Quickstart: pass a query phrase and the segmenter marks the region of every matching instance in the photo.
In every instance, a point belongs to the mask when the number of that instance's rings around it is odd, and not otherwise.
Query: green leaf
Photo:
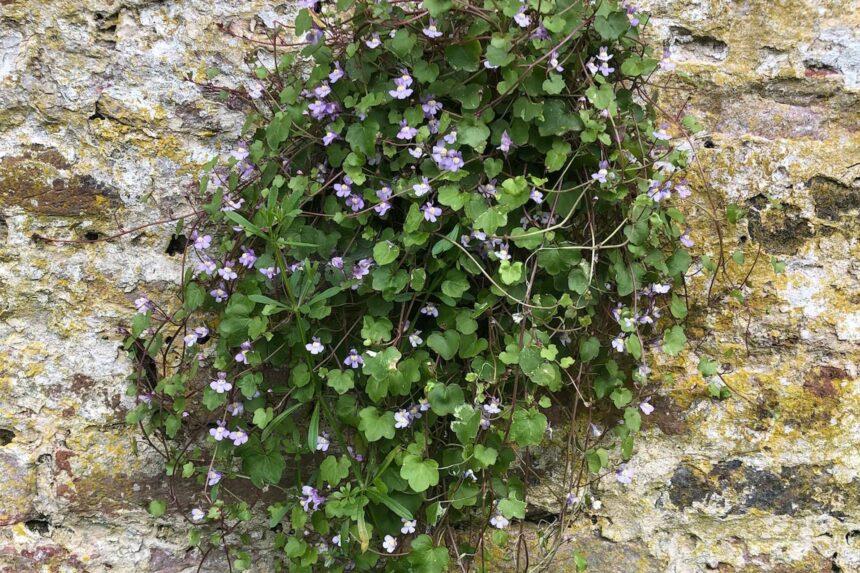
[[[339,460],[334,456],[327,456],[320,466],[320,477],[323,481],[335,486],[349,475],[350,463],[346,456],[342,456]]]
[[[448,548],[443,547],[434,547],[431,537],[425,534],[421,534],[411,541],[411,551],[407,558],[411,566],[410,572],[415,573],[442,573],[448,570],[449,556]]]
[[[428,10],[431,16],[435,18],[450,10],[453,4],[452,0],[424,0],[423,3],[424,7]]]
[[[455,70],[461,70],[474,72],[479,69],[481,55],[482,51],[480,42],[477,40],[470,40],[449,45],[445,50],[446,58],[449,65]]]
[[[457,408],[465,403],[465,397],[462,388],[456,384],[447,385],[440,383],[436,383],[429,393],[428,398],[432,411],[439,416],[453,414]]]
[[[498,505],[498,509],[501,514],[508,519],[525,519],[525,511],[526,505],[524,501],[512,498],[506,498],[499,501]]]
[[[315,406],[308,426],[307,443],[309,451],[314,452],[316,451],[319,433],[320,413],[320,404],[318,401]]]
[[[510,437],[512,441],[521,446],[538,445],[542,442],[544,436],[547,428],[547,417],[533,408],[527,410],[519,409],[513,414],[510,430]]]
[[[641,427],[641,416],[638,409],[639,408],[629,407],[625,409],[624,419],[625,421],[625,426],[632,432],[638,432]]]
[[[470,146],[479,152],[483,152],[490,134],[490,130],[485,124],[475,120],[470,119],[459,122],[457,130],[457,141],[462,144]]]
[[[418,456],[412,454],[408,454],[404,456],[400,472],[400,476],[408,481],[410,487],[415,491],[420,493],[439,483],[438,463],[434,460],[430,459],[423,460]]]
[[[267,484],[277,484],[281,479],[286,463],[274,444],[262,444],[256,436],[252,436],[249,441],[239,450],[242,460],[243,473],[249,476],[253,484],[259,488]]]
[[[676,318],[680,319],[684,319],[687,315],[688,310],[687,309],[686,301],[682,298],[678,296],[673,293],[670,304],[670,311],[672,315]]]
[[[675,356],[680,353],[686,343],[687,339],[681,326],[676,325],[664,333],[662,347],[664,351],[671,356]]]
[[[396,260],[400,253],[400,247],[389,241],[383,241],[376,244],[373,249],[373,259],[381,266],[386,265]]]
[[[460,337],[456,331],[449,331],[440,332],[438,331],[432,333],[427,340],[427,345],[439,354],[444,360],[452,360],[456,354],[459,347]]]
[[[599,15],[594,19],[594,28],[604,40],[616,40],[622,36],[630,27],[630,23],[625,13],[621,12],[613,12],[607,16]]]
[[[474,448],[473,455],[476,461],[484,468],[494,465],[496,463],[498,454],[497,450],[491,447],[487,447],[477,443]]]
[[[598,356],[600,349],[600,341],[595,337],[586,338],[580,339],[579,352],[581,361],[585,362],[589,362]]]
[[[186,310],[191,311],[200,307],[203,303],[205,299],[205,292],[197,283],[189,282],[186,288],[184,306]]]
[[[642,353],[641,343],[639,338],[637,334],[632,334],[626,339],[625,344],[626,349],[635,359],[640,360]]]
[[[166,503],[162,500],[151,500],[148,507],[148,512],[154,517],[160,517],[165,514],[166,508]]]
[[[507,285],[512,285],[521,282],[523,279],[524,270],[523,263],[518,261],[512,264],[507,259],[501,262],[499,271],[502,282]]]
[[[717,362],[709,358],[710,357],[702,356],[698,364],[698,370],[701,374],[705,378],[716,375],[718,371],[719,365]]]
[[[354,388],[354,374],[352,370],[330,370],[327,374],[327,385],[333,389],[339,394],[344,394],[348,391]]]
[[[586,462],[590,473],[598,473],[600,470],[608,465],[608,453],[604,448],[599,448],[596,450],[589,450],[586,454]]]
[[[548,172],[554,172],[560,170],[565,164],[572,150],[571,145],[567,142],[559,140],[555,140],[552,147],[548,152],[545,159],[545,165],[547,168]]]
[[[395,425],[394,414],[391,412],[385,412],[380,415],[379,411],[376,407],[370,406],[363,409],[359,412],[360,423],[358,428],[369,442],[374,442],[384,438],[391,439],[395,437]]]

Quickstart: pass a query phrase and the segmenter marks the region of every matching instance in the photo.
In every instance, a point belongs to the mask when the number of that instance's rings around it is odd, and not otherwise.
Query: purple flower
[[[436,222],[438,217],[442,215],[442,209],[434,205],[433,203],[428,201],[421,209],[424,215],[424,219],[429,222]]]
[[[329,75],[329,81],[333,84],[335,83],[344,76],[344,72],[341,67],[339,62],[335,62],[334,67],[335,68]]]
[[[332,257],[330,261],[330,265],[334,268],[339,269],[343,269],[344,264],[343,259],[342,257],[336,256]]]
[[[416,159],[418,159],[424,155],[424,154],[423,150],[419,147],[413,147],[408,150],[409,154]]]
[[[196,271],[203,273],[210,274],[210,275],[214,273],[217,267],[216,263],[209,257],[204,257],[198,265],[197,264]]]
[[[420,313],[428,316],[435,317],[439,317],[439,312],[437,308],[434,303],[428,303],[420,309]]]
[[[658,203],[665,199],[671,198],[671,182],[667,182],[661,186],[661,182],[656,180],[652,180],[649,186],[648,196]]]
[[[412,334],[409,335],[408,339],[412,347],[415,348],[419,346],[423,343],[423,339],[420,337],[421,331],[416,329]]]
[[[384,540],[382,545],[384,549],[385,549],[387,553],[393,553],[397,546],[397,539],[390,535],[385,535]]]
[[[646,416],[651,414],[655,410],[654,406],[647,402],[648,401],[642,401],[639,406],[641,410]]]
[[[464,164],[461,152],[454,149],[448,149],[439,142],[432,148],[432,156],[438,167],[442,170],[453,172],[457,172]]]
[[[353,212],[357,212],[361,210],[364,206],[364,202],[363,198],[359,195],[350,195],[346,200],[346,205],[351,208]]]
[[[675,185],[675,191],[680,198],[685,198],[689,197],[692,193],[687,184],[685,180],[681,180],[680,182]]]
[[[330,445],[330,441],[328,438],[327,434],[323,433],[322,435],[318,435],[316,441],[316,450],[319,451],[326,452]]]
[[[412,83],[412,77],[405,73],[394,80],[395,85],[395,89],[389,90],[389,94],[395,99],[402,100],[410,96],[413,92],[410,86]]]
[[[664,71],[671,71],[676,68],[676,64],[670,60],[671,56],[671,52],[669,50],[665,50],[662,58],[659,64],[660,69]]]
[[[223,284],[209,292],[210,294],[214,298],[217,303],[220,303],[227,299],[229,295],[224,289],[224,285]]]
[[[402,525],[401,530],[401,534],[410,534],[415,533],[416,529],[417,521],[415,520],[410,520],[403,518],[401,518]]]
[[[252,345],[250,341],[244,341],[240,347],[240,352],[236,354],[234,358],[236,362],[244,364],[249,364],[247,357],[247,353],[252,350]]]
[[[225,280],[232,280],[238,277],[237,273],[233,269],[233,261],[225,261],[224,266],[218,270],[218,275],[222,277]]]
[[[138,314],[144,314],[149,311],[153,310],[154,306],[152,302],[148,298],[144,297],[138,297],[134,302]]]
[[[435,117],[436,114],[443,109],[443,104],[435,99],[433,95],[428,95],[422,99],[422,109],[424,113],[426,118],[430,118]]]
[[[671,140],[671,135],[668,134],[664,126],[662,126],[661,129],[653,131],[653,135],[656,140],[665,141]]]
[[[409,126],[405,119],[400,121],[400,129],[396,136],[398,139],[407,140],[411,140],[417,135],[418,131],[416,128]]]
[[[210,235],[204,235],[196,238],[194,242],[194,247],[199,250],[203,250],[208,248],[211,246],[212,238]]]
[[[620,334],[614,338],[611,343],[612,347],[618,352],[624,352],[625,340],[623,334]]]
[[[606,183],[607,181],[609,162],[604,160],[599,162],[599,169],[596,173],[592,174],[592,179],[597,181],[602,184]]]
[[[354,279],[360,279],[369,274],[372,264],[372,259],[365,258],[361,260],[355,265],[351,268],[351,274]]]
[[[352,194],[351,186],[352,180],[345,176],[343,183],[335,183],[333,186],[336,192],[336,196],[343,198],[348,197]]]
[[[511,256],[509,252],[509,246],[506,242],[500,246],[499,250],[494,253],[498,260],[503,261],[507,261],[511,259]]]
[[[537,204],[541,204],[544,198],[543,193],[542,193],[536,189],[532,189],[529,196],[531,200],[532,200]]]
[[[493,397],[490,401],[482,405],[484,411],[488,414],[492,415],[499,414],[501,411],[500,402],[497,398]]]
[[[219,483],[222,478],[223,477],[221,473],[215,470],[209,470],[207,474],[207,482],[209,486],[213,486]]]
[[[433,38],[437,38],[443,35],[437,29],[437,22],[434,18],[430,18],[428,26],[421,31],[428,37]]]
[[[240,446],[248,441],[249,438],[247,433],[241,428],[238,428],[234,431],[230,432],[229,437],[233,442],[234,446]]]
[[[302,493],[303,497],[300,502],[305,511],[315,511],[325,502],[325,498],[319,494],[318,490],[310,486],[306,485],[302,487]]]
[[[274,266],[269,266],[271,267],[266,267],[259,269],[260,273],[270,280],[272,280],[280,271],[278,267]]]
[[[411,416],[408,411],[402,409],[394,414],[395,426],[396,429],[403,429],[408,427],[411,423]]]
[[[638,13],[638,7],[631,6],[626,9],[628,19],[631,27],[637,27],[640,22],[639,18],[635,15]]]
[[[243,253],[239,259],[239,263],[244,267],[250,269],[254,264],[258,258],[253,250],[246,247],[242,247]]]
[[[324,82],[318,86],[314,89],[314,93],[318,99],[323,99],[331,93],[331,89],[327,82]]]
[[[443,138],[444,141],[449,144],[453,144],[456,143],[457,137],[457,132],[455,131],[451,131],[450,133],[446,134]]]
[[[626,484],[630,484],[632,480],[634,473],[633,469],[624,463],[616,473],[616,478],[619,483]]]
[[[551,55],[549,62],[549,66],[553,69],[558,72],[563,72],[564,68],[559,64],[557,53],[552,50]]]
[[[506,156],[509,151],[513,143],[506,130],[501,134],[501,140],[499,148]]]
[[[333,141],[339,138],[339,135],[327,128],[326,133],[322,139],[323,145],[326,146],[330,145]]]
[[[235,417],[239,416],[244,413],[244,404],[241,402],[233,402],[226,407],[226,409],[231,415]]]
[[[264,86],[259,82],[255,81],[251,81],[246,84],[246,89],[248,96],[252,99],[258,99],[263,95]]]
[[[210,435],[217,441],[221,441],[229,436],[229,431],[223,424],[223,422],[219,422],[219,425],[215,428],[211,428],[209,431]]]
[[[240,197],[234,198],[232,194],[228,193],[225,193],[222,198],[223,205],[220,210],[226,212],[234,211],[242,207],[244,203],[244,199]]]
[[[191,519],[194,521],[200,521],[204,518],[206,514],[202,510],[198,508],[194,508],[191,512]]]
[[[550,37],[549,33],[542,23],[543,22],[539,22],[538,26],[532,33],[531,38],[535,40],[546,40]]]
[[[519,27],[524,28],[528,27],[531,23],[529,16],[525,14],[526,9],[526,5],[522,5],[518,12],[514,17],[515,21]]]
[[[232,384],[226,380],[226,372],[219,372],[216,379],[211,381],[209,385],[211,389],[220,394],[225,393],[232,389]]]
[[[381,41],[379,35],[375,32],[370,39],[365,41],[366,46],[371,49],[374,49],[381,45]]]
[[[694,242],[689,236],[689,229],[680,235],[679,240],[682,245],[687,248],[690,248],[694,246]]]
[[[305,345],[306,349],[313,355],[319,354],[323,352],[325,348],[321,342],[319,337],[312,337],[312,342]]]
[[[426,194],[432,190],[428,179],[425,175],[421,180],[421,182],[413,185],[413,189],[415,192],[416,196],[420,197]]]
[[[344,361],[345,365],[355,369],[359,368],[364,362],[360,354],[354,348],[350,350],[348,355]]]
[[[324,119],[328,112],[328,104],[320,99],[318,99],[309,105],[308,110],[311,116],[315,119],[320,120]]]
[[[490,524],[494,527],[498,529],[503,529],[507,528],[509,524],[509,520],[502,515],[497,512],[490,520]]]

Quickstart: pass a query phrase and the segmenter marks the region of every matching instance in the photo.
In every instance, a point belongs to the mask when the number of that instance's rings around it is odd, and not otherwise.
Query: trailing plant
[[[266,518],[284,567],[292,571],[369,570],[439,572],[453,566],[493,571],[493,559],[523,547],[511,525],[526,518],[533,452],[552,439],[551,419],[570,428],[564,460],[565,490],[558,500],[561,522],[587,507],[589,483],[615,469],[623,482],[643,413],[650,414],[646,386],[656,381],[660,353],[674,357],[684,346],[685,297],[676,293],[690,264],[684,216],[673,201],[689,193],[682,177],[689,157],[658,124],[645,84],[660,63],[639,37],[647,17],[616,1],[542,0],[379,2],[340,0],[335,9],[304,1],[290,32],[305,39],[301,51],[285,51],[282,37],[272,35],[271,60],[241,94],[264,112],[251,118],[247,139],[226,162],[211,162],[200,182],[200,211],[175,233],[189,237],[179,304],[167,309],[141,297],[127,344],[139,367],[133,377],[139,404],[128,416],[166,459],[171,495],[149,507],[157,516],[174,506],[192,525],[190,540],[204,552],[226,551],[232,570],[251,567],[244,535]],[[583,432],[595,411],[616,422],[607,430]],[[546,555],[565,540],[559,526]]]

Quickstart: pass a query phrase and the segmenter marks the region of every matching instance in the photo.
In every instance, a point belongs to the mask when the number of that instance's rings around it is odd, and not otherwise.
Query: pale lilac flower
[[[428,178],[426,176],[422,177],[422,178],[420,183],[413,185],[413,189],[416,195],[416,196],[420,197],[426,194],[432,190]]]
[[[194,247],[199,250],[203,250],[208,248],[211,246],[212,238],[210,235],[202,235],[204,236],[199,236],[195,239],[194,243]]]
[[[455,131],[451,131],[443,137],[443,139],[446,143],[450,144],[454,144],[456,142],[457,138],[457,132]]]
[[[664,294],[668,293],[671,289],[671,284],[654,283],[650,285],[651,292],[658,294]]]
[[[396,538],[390,535],[385,535],[384,541],[382,545],[386,552],[390,554],[394,552],[397,546],[397,542]]]
[[[679,240],[682,245],[687,248],[690,248],[694,246],[694,242],[689,236],[689,231],[686,231],[679,236]],[[676,189],[677,191],[677,186]]]
[[[619,483],[626,484],[630,484],[632,480],[634,474],[634,470],[627,465],[623,464],[616,474],[616,478]]]
[[[529,196],[531,200],[532,200],[537,204],[541,204],[545,195],[536,189],[532,189]]]
[[[557,53],[553,51],[550,58],[549,63],[550,68],[558,72],[563,72],[564,68],[559,64]]]
[[[413,82],[413,79],[406,68],[401,68],[400,71],[401,74],[398,79],[407,87],[411,86]]]
[[[667,182],[661,186],[661,182],[657,180],[652,180],[649,186],[648,196],[656,202],[660,202],[665,199],[669,199],[671,196],[671,182]]]
[[[360,279],[369,274],[371,268],[373,263],[372,259],[366,258],[360,260],[351,270],[351,274],[354,279]]]
[[[428,201],[422,208],[422,211],[424,215],[424,219],[429,222],[437,222],[437,218],[442,215],[442,209],[436,206],[431,202]]]
[[[499,148],[506,156],[509,151],[512,144],[513,143],[506,130],[501,134],[501,140]]]
[[[189,333],[188,335],[184,336],[184,338],[183,339],[186,347],[190,347],[196,344],[198,339],[198,336],[194,333]]]
[[[411,423],[411,417],[408,411],[402,409],[394,414],[395,428],[400,429],[408,428]]]
[[[346,200],[346,205],[351,208],[353,212],[357,212],[361,210],[364,206],[364,202],[363,198],[359,195],[350,195]]]
[[[233,442],[234,446],[240,446],[247,442],[249,438],[247,433],[241,428],[238,428],[234,431],[230,432],[229,437]]]
[[[463,477],[470,480],[475,481],[478,479],[474,471],[470,469],[468,469],[463,472]]]
[[[333,141],[339,138],[339,135],[331,130],[330,128],[326,128],[326,133],[322,139],[323,145],[326,146],[330,145]]]
[[[222,277],[225,280],[232,280],[238,277],[237,273],[233,269],[233,261],[225,261],[224,266],[218,270],[218,275]]]
[[[654,131],[653,135],[656,140],[667,141],[671,140],[671,135],[669,135],[664,126],[659,129]]]
[[[227,299],[229,295],[224,289],[224,285],[222,283],[220,286],[210,291],[210,295],[214,298],[217,303],[220,303]]]
[[[318,451],[327,452],[330,445],[330,441],[325,433],[317,436],[316,445],[316,450]]]
[[[418,159],[424,155],[424,151],[419,147],[408,148],[408,152],[413,158]]]
[[[240,352],[235,355],[235,361],[241,363],[245,364],[249,364],[247,357],[247,353],[252,350],[252,345],[250,341],[244,341],[240,346]]]
[[[681,198],[685,198],[689,197],[692,193],[687,184],[685,180],[681,180],[680,182],[676,184],[674,188],[677,195]]]
[[[316,488],[306,485],[302,487],[302,494],[304,497],[300,502],[305,511],[317,510],[325,501],[325,497],[321,496]]]
[[[537,28],[533,31],[531,35],[531,39],[538,40],[547,40],[550,36],[548,30],[544,26],[542,22],[539,22]]]
[[[335,535],[331,540],[333,544],[339,547],[341,547],[342,542],[341,541],[341,536],[339,535]]]
[[[313,355],[319,354],[323,352],[325,348],[318,337],[312,337],[312,342],[305,345],[307,350]]]
[[[439,312],[437,308],[434,303],[430,303],[428,302],[425,306],[420,309],[420,313],[428,316],[435,317],[439,317]]]
[[[501,261],[508,261],[512,258],[509,252],[509,246],[506,242],[500,246],[499,250],[494,253],[497,259]]]
[[[401,530],[401,534],[410,534],[415,533],[416,529],[417,521],[413,520],[408,520],[404,518],[401,518],[402,525]]]
[[[154,309],[154,305],[148,298],[144,297],[140,297],[135,299],[134,303],[136,307],[138,314],[143,314]]]
[[[196,269],[198,272],[205,273],[211,275],[215,273],[217,266],[214,260],[208,257],[204,257],[198,265]]]
[[[244,267],[249,269],[252,268],[257,259],[258,258],[253,250],[243,246],[243,253],[239,259],[239,263]]]
[[[639,25],[640,21],[637,15],[639,9],[633,6],[629,6],[626,10],[627,16],[631,27],[636,27]]]
[[[405,119],[400,121],[400,129],[396,136],[398,139],[409,140],[413,139],[417,135],[418,131],[416,128],[409,126]]]
[[[493,397],[490,401],[486,403],[482,406],[484,410],[487,414],[493,415],[498,414],[501,412],[500,402],[497,398]]]
[[[319,99],[309,104],[308,111],[313,119],[322,120],[328,113],[329,108],[327,103]]]
[[[495,198],[497,194],[497,189],[495,185],[496,180],[493,179],[485,184],[478,184],[477,190],[486,198]]]
[[[529,16],[525,14],[526,8],[525,5],[520,8],[518,12],[514,17],[515,21],[519,27],[524,28],[528,27],[531,23]]]
[[[437,38],[443,35],[440,31],[437,30],[437,23],[434,18],[430,18],[428,26],[421,31],[429,38]]]
[[[410,86],[412,82],[412,78],[407,74],[406,74],[394,79],[395,88],[388,92],[394,99],[403,100],[410,96],[413,92]]]
[[[244,412],[245,408],[243,402],[233,402],[226,407],[227,412],[231,414],[234,417],[241,416]]]
[[[426,118],[430,118],[435,117],[436,114],[443,109],[443,104],[435,99],[435,96],[429,95],[422,99],[422,109],[424,113]]]
[[[248,95],[251,99],[259,99],[262,95],[264,88],[264,86],[259,82],[251,80],[246,84],[246,88]]]
[[[498,529],[503,529],[507,528],[509,524],[509,520],[502,515],[497,512],[490,520],[490,524],[494,527]]]
[[[592,174],[592,179],[597,181],[602,184],[607,183],[608,169],[609,165],[608,161],[603,160],[599,162],[599,170],[595,173]]]
[[[379,35],[375,32],[370,39],[365,41],[366,46],[371,49],[374,49],[381,45],[381,41]]]
[[[234,211],[242,207],[244,203],[244,199],[240,197],[234,198],[232,194],[228,193],[225,193],[222,198],[223,205],[221,211],[227,212]]]
[[[266,267],[259,269],[260,273],[270,280],[274,278],[280,271],[279,267],[273,266],[269,266],[271,267]]]
[[[229,436],[229,430],[221,423],[215,428],[211,428],[209,431],[210,435],[217,441],[221,441]]]
[[[359,368],[364,363],[363,359],[356,349],[352,348],[349,352],[343,363],[345,365],[355,369]]]
[[[344,76],[344,72],[341,67],[339,62],[335,62],[334,66],[335,68],[329,75],[329,81],[333,84],[335,83]]]
[[[207,473],[207,482],[209,486],[213,486],[219,483],[223,476],[221,473],[215,470],[209,470]]]
[[[327,82],[324,82],[318,86],[314,89],[314,93],[318,99],[323,99],[331,93],[331,89]]]
[[[676,68],[676,64],[670,60],[671,56],[671,52],[669,50],[665,50],[662,58],[658,66],[664,71],[671,71]]]
[[[344,263],[343,258],[339,256],[334,256],[336,257],[332,257],[330,261],[330,265],[334,268],[339,269],[343,269]]]
[[[624,352],[625,340],[623,334],[620,334],[614,338],[611,343],[612,347],[618,352]]]
[[[647,416],[651,414],[655,409],[653,405],[646,401],[642,401],[639,406],[642,412]]]
[[[205,516],[205,512],[198,508],[194,508],[191,512],[191,519],[194,521],[201,521]]]
[[[568,493],[567,497],[566,495],[565,503],[568,508],[572,508],[573,507],[577,504],[579,503],[579,497],[572,493]]]
[[[333,186],[336,192],[336,196],[342,198],[348,197],[352,193],[351,186],[352,180],[345,176],[343,183],[335,183]]]
[[[416,329],[408,338],[410,345],[414,348],[418,347],[423,343],[423,339],[420,337],[421,331]]]
[[[421,412],[425,412],[430,410],[431,406],[429,402],[426,398],[422,398],[420,399],[419,400],[419,409]]]

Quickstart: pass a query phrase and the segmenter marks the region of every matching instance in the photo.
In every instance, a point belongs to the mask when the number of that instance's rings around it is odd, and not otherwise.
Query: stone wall
[[[650,0],[652,41],[668,47],[677,72],[655,79],[661,105],[674,112],[685,105],[707,128],[698,138],[697,193],[686,208],[693,216],[697,255],[718,253],[708,194],[717,203],[731,201],[749,209],[749,217],[725,233],[725,250],[743,249],[748,265],[760,250],[747,306],[734,302],[722,281],[714,290],[715,307],[692,318],[698,351],[725,352],[724,376],[736,394],[722,403],[709,399],[693,353],[673,366],[677,383],[660,391],[632,465],[636,476],[629,486],[607,480],[599,487],[602,506],[572,529],[576,547],[586,550],[595,572],[860,571],[860,428],[857,360],[860,356],[860,250],[857,243],[860,206],[860,94],[860,4],[855,0]],[[129,364],[118,346],[136,294],[166,297],[177,278],[177,260],[167,252],[174,223],[152,224],[185,214],[195,167],[230,147],[243,122],[242,110],[193,84],[216,66],[239,83],[253,54],[252,37],[286,10],[282,3],[259,0],[0,0],[0,571],[191,571],[197,562],[184,552],[181,532],[151,519],[141,507],[162,488],[159,465],[122,418],[131,401],[123,395]],[[38,237],[92,240],[126,232],[113,241],[58,244]],[[771,255],[787,263],[786,273],[777,276],[769,268]],[[566,553],[560,554],[558,571],[573,570]],[[704,300],[701,283],[690,286]]]

